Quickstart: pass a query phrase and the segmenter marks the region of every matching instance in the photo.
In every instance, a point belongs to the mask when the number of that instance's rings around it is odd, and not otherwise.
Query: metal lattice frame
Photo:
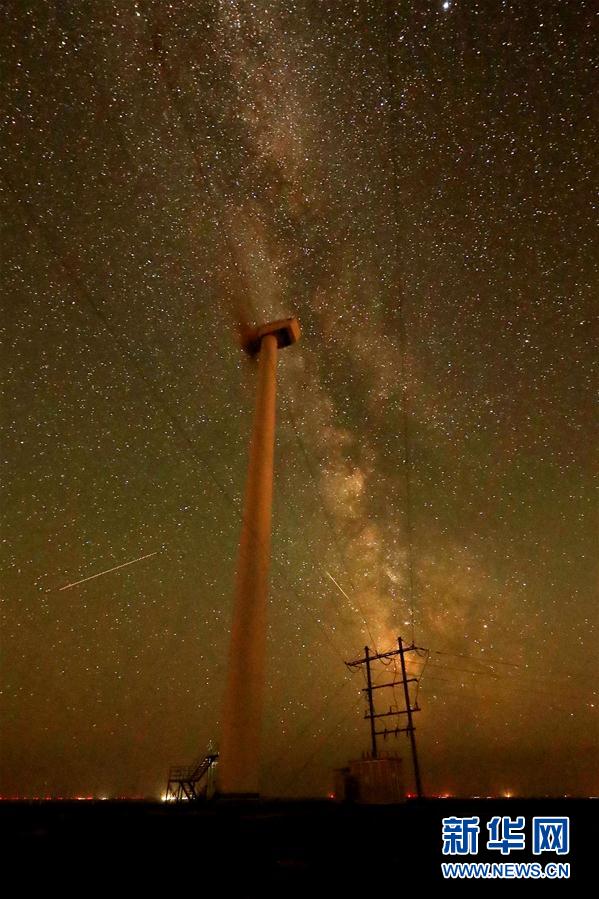
[[[177,766],[170,769],[168,779],[165,800],[178,802],[185,801],[194,801],[199,799],[206,798],[210,784],[212,770],[218,758],[218,754],[208,754],[190,766]]]

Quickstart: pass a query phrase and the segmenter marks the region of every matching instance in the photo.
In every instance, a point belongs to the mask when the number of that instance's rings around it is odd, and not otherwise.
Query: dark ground
[[[440,861],[570,861],[572,873],[570,881],[543,881],[539,888],[562,891],[595,882],[599,803],[592,800],[560,799],[528,800],[451,800],[412,801],[400,806],[357,806],[325,801],[266,801],[242,804],[212,803],[196,806],[134,801],[0,802],[0,821],[4,874],[16,873],[22,885],[56,886],[83,896],[96,886],[142,894],[160,889],[168,897],[193,887],[194,895],[246,896],[333,895],[369,886],[373,894],[398,896],[408,888],[438,887],[441,893],[453,887],[440,876]],[[475,858],[444,858],[441,854],[442,817],[479,815],[481,822],[481,839],[485,823],[495,814],[526,817],[527,833],[533,815],[568,815],[571,821],[571,853],[566,857],[548,853],[535,860],[528,849],[505,856],[482,849]],[[535,890],[534,882],[520,880],[517,889]],[[474,890],[488,886],[475,881]],[[503,881],[505,889],[514,883]]]

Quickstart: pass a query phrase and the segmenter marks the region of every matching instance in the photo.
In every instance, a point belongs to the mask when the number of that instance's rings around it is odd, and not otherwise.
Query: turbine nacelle
[[[299,322],[293,317],[264,324],[256,328],[243,333],[241,338],[242,348],[251,355],[256,355],[259,351],[263,337],[273,334],[277,339],[277,344],[279,349],[289,346],[299,340],[300,332]]]

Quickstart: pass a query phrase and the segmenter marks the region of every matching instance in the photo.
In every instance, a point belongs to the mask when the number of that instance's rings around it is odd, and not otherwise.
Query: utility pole
[[[249,354],[259,356],[257,394],[246,486],[243,517],[239,548],[226,686],[225,691],[217,780],[219,794],[231,797],[256,797],[259,792],[260,751],[265,675],[266,647],[266,619],[270,557],[275,425],[276,369],[279,350],[296,342],[300,335],[299,323],[294,318],[264,324],[245,336],[243,347]]]
[[[365,659],[367,678],[367,693],[370,713],[371,745],[372,747],[371,752],[372,758],[376,759],[378,756],[377,750],[375,718],[371,672],[371,667],[369,651],[369,647],[365,645]]]
[[[401,635],[398,638],[399,651],[402,674],[402,678],[408,725],[407,730],[410,738],[416,790],[418,798],[422,798],[422,789],[415,737],[415,728],[413,724],[412,712],[419,709],[412,709],[410,700],[407,675],[405,661],[405,652]]]
[[[422,785],[417,753],[415,735],[415,727],[413,721],[413,713],[421,710],[417,704],[412,705],[409,692],[409,684],[419,680],[415,677],[408,677],[405,662],[405,654],[422,649],[412,644],[405,646],[401,637],[398,637],[398,649],[382,653],[371,654],[368,645],[364,651],[364,658],[345,663],[350,668],[366,666],[367,687],[361,691],[367,693],[368,705],[368,711],[364,717],[370,721],[372,755],[374,759],[378,758],[376,737],[381,735],[385,739],[389,736],[397,737],[401,732],[409,735],[411,750],[417,798],[423,797]],[[373,685],[371,668],[372,662],[394,657],[400,656],[402,676],[400,680],[394,680],[381,684]],[[373,696],[374,690],[396,687],[402,685],[405,704],[405,709],[394,709],[390,706],[387,712],[376,713]],[[385,728],[381,730],[376,730],[376,721],[381,718],[407,716],[407,727]]]

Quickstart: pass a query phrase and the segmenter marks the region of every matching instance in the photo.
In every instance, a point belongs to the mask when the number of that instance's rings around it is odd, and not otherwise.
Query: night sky
[[[596,114],[592,3],[581,0],[477,0],[124,2],[9,2],[3,5],[1,34],[2,370],[2,796],[160,796],[170,764],[189,763],[217,741],[256,368],[236,343],[239,324],[297,315],[303,339],[280,355],[267,701],[262,789],[267,795],[326,795],[334,769],[369,748],[361,675],[343,666],[367,645],[390,650],[398,634],[430,651],[412,655],[411,672],[422,672],[416,720],[424,788],[431,793],[598,794],[596,541],[592,299],[597,280],[592,179]],[[158,554],[64,591],[67,584],[153,552]],[[382,747],[408,753],[405,736]],[[379,665],[377,681],[394,672]]]

